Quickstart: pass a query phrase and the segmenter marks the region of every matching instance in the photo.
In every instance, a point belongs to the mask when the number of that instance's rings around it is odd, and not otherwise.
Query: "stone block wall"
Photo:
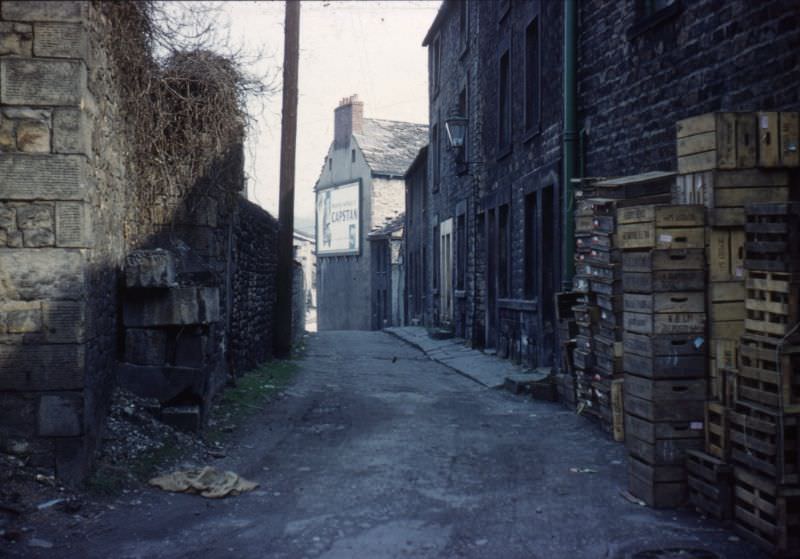
[[[22,454],[33,464],[53,469],[61,479],[76,481],[86,476],[117,377],[118,361],[147,369],[150,359],[181,367],[201,347],[205,366],[195,388],[206,404],[221,389],[229,375],[249,368],[272,355],[276,222],[271,216],[240,198],[244,182],[242,146],[237,144],[217,160],[208,162],[208,172],[192,184],[156,184],[157,204],[151,184],[146,192],[134,178],[127,130],[110,47],[115,32],[100,3],[77,1],[33,2],[2,0],[0,4],[0,451]],[[157,322],[188,319],[192,311],[182,299],[174,305],[139,306],[124,285],[124,258],[134,250],[160,248],[173,253],[176,290],[195,289],[200,318],[188,325],[192,332],[178,343],[171,326]],[[132,315],[128,330],[119,330],[125,305]],[[161,280],[152,277],[136,279],[144,284]]]
[[[107,137],[106,124],[119,118],[108,83],[97,78],[106,70],[98,59],[97,20],[90,4],[83,2],[18,2],[5,0],[0,5],[0,276],[0,447],[25,452],[35,464],[54,465],[59,477],[81,478],[98,434],[98,426],[113,379],[117,269],[124,254],[124,242],[118,230],[123,216],[124,168],[119,154],[125,150],[123,137]]]

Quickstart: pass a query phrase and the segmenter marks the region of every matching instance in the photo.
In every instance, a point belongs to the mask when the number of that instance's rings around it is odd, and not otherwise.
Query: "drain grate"
[[[673,548],[663,548],[639,551],[631,555],[629,559],[722,559],[719,555],[706,549],[677,547]]]

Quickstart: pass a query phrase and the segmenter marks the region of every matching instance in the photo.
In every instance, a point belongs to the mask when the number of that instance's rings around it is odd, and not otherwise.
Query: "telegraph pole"
[[[279,224],[277,286],[277,303],[275,327],[275,354],[281,358],[290,355],[292,347],[292,299],[294,266],[293,243],[293,225],[298,91],[299,41],[300,0],[285,0],[285,28],[281,141],[280,172]]]

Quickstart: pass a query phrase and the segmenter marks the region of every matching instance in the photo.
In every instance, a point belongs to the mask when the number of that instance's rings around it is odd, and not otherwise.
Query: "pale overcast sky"
[[[310,230],[313,226],[314,205],[313,188],[333,136],[333,111],[342,97],[357,93],[364,102],[365,117],[428,123],[427,80],[427,54],[421,43],[436,14],[440,1],[363,1],[303,1],[301,12],[298,131],[295,213],[296,226]],[[282,66],[284,10],[283,2],[225,2],[222,7],[230,20],[232,39],[250,50],[261,50],[265,55],[259,63],[261,71]],[[281,95],[279,92],[266,107],[248,147],[248,197],[277,216],[279,163]]]

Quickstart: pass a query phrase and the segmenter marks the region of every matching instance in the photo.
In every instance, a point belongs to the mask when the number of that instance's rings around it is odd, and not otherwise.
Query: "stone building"
[[[312,309],[316,308],[316,256],[315,239],[312,235],[299,230],[295,230],[293,238],[294,256],[295,261],[301,263],[304,280],[304,298],[305,304],[308,309]]]
[[[400,214],[384,222],[382,226],[374,228],[368,237],[370,245],[370,252],[372,263],[371,280],[372,284],[371,303],[373,311],[373,329],[379,329],[390,326],[401,326],[405,324],[405,270],[403,240],[403,226],[405,219],[405,214]]]
[[[355,96],[343,99],[335,110],[334,137],[315,188],[317,205],[317,254],[318,272],[317,283],[318,325],[320,329],[354,329],[367,330],[379,327],[372,303],[372,256],[369,250],[368,234],[376,227],[404,211],[404,175],[420,148],[427,139],[427,126],[422,124],[364,118],[364,104]]]
[[[230,142],[215,157],[200,162],[199,172],[187,183],[176,180],[141,181],[138,176],[129,119],[113,48],[121,41],[147,61],[147,46],[120,34],[118,4],[75,1],[34,2],[0,1],[0,451],[18,454],[34,465],[53,469],[60,478],[75,481],[85,476],[101,433],[113,389],[119,384],[160,400],[165,418],[187,427],[199,427],[211,400],[230,376],[244,371],[271,357],[275,292],[277,221],[241,196],[244,180],[242,142]],[[203,54],[202,63],[225,63],[221,58]],[[203,134],[202,130],[189,130],[195,138]]]
[[[534,366],[551,365],[554,359],[554,294],[571,283],[570,256],[562,250],[572,204],[570,176],[620,176],[656,170],[675,170],[674,128],[676,120],[709,111],[797,110],[800,106],[799,5],[785,0],[715,2],[671,0],[652,2],[598,0],[553,2],[540,0],[499,1],[445,0],[424,39],[429,54],[430,144],[427,151],[427,184],[414,172],[407,177],[406,247],[409,317],[430,325],[448,326],[469,343]],[[454,125],[464,121],[453,116],[467,117],[464,148],[452,149],[447,119]],[[574,66],[574,81],[563,82]],[[569,6],[574,16],[565,22]]]

